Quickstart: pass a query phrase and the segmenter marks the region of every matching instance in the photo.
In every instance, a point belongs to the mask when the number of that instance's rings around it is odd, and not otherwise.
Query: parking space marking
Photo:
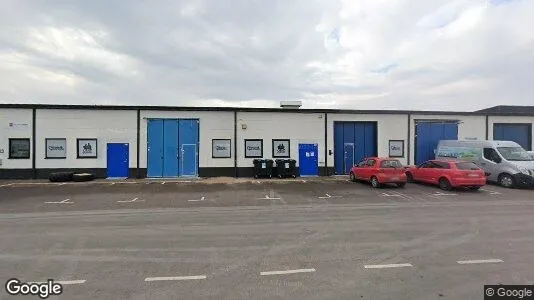
[[[119,203],[125,203],[140,202],[144,202],[144,200],[140,200],[136,197],[137,198],[134,198],[130,200],[122,200],[116,201]]]
[[[500,259],[481,259],[479,260],[469,260],[457,261],[458,264],[476,264],[493,263],[501,263],[504,261]]]
[[[488,192],[490,195],[501,195],[501,193],[500,192],[484,189],[483,189],[481,187],[480,191]]]
[[[268,271],[260,272],[260,276],[281,275],[293,274],[302,273],[310,273],[315,272],[317,271],[313,268],[309,269],[300,269],[288,270],[272,271]]]
[[[380,196],[385,197],[402,197],[398,194],[394,194],[396,193],[390,194],[386,192],[382,192],[380,195]]]
[[[163,281],[176,281],[195,280],[200,280],[205,279],[208,277],[205,275],[195,275],[193,276],[184,276],[164,277],[149,277],[145,278],[144,282]]]
[[[110,182],[110,186],[116,185],[115,184],[115,182],[111,183]]]
[[[435,192],[431,195],[438,196],[455,196],[458,194],[452,193],[445,193],[437,191],[438,192]]]
[[[325,194],[326,196],[317,197],[320,199],[324,199],[335,198],[339,198],[343,196],[332,196],[326,193]]]
[[[392,268],[411,267],[413,267],[413,265],[409,263],[402,263],[398,264],[389,264],[371,265],[364,265],[364,268],[367,269],[377,269]]]
[[[6,184],[0,185],[0,187],[5,187],[13,185],[13,183],[8,183],[10,184]]]
[[[201,199],[192,199],[187,201],[190,202],[198,202],[206,200],[205,199],[204,195],[203,197],[202,195]]]
[[[69,200],[71,199],[64,199],[66,200],[58,201],[51,201],[45,202],[43,203],[50,204],[70,204],[75,203]]]

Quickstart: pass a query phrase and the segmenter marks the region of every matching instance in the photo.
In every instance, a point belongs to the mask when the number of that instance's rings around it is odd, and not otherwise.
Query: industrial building
[[[264,108],[118,106],[0,104],[0,179],[47,178],[51,172],[70,170],[94,173],[98,178],[139,178],[206,177],[218,176],[251,177],[254,158],[295,158],[301,176],[346,174],[351,166],[365,156],[385,156],[396,157],[404,164],[416,164],[433,157],[435,148],[439,139],[498,140],[513,140],[529,151],[533,148],[534,107],[499,106],[473,112],[399,111],[317,109],[301,109],[296,107]]]

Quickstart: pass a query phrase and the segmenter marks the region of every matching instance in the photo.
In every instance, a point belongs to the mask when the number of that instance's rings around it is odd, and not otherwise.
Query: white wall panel
[[[129,143],[129,167],[134,169],[137,165],[136,161],[137,155],[136,141],[137,129],[137,114],[135,110],[80,110],[38,109],[36,115],[36,168],[107,168],[107,143]],[[67,138],[67,159],[45,159],[45,138]],[[98,145],[98,158],[77,158],[77,138],[96,138]]]
[[[32,169],[32,164],[31,152],[32,146],[32,109],[6,109],[0,108],[0,159],[2,162],[0,169]],[[30,159],[9,159],[9,138],[30,138]]]
[[[175,119],[199,119],[199,167],[234,167],[234,157],[235,149],[233,149],[234,142],[234,113],[222,111],[141,111],[140,138],[140,168],[147,168],[147,129],[148,119],[154,118]],[[212,158],[212,139],[231,139],[232,143],[232,154],[231,158]]]

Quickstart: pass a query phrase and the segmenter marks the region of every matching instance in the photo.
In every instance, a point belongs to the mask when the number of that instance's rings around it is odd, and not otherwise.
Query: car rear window
[[[383,168],[400,168],[402,167],[401,163],[397,160],[383,160],[385,161],[381,161],[380,167]]]
[[[477,170],[480,168],[477,165],[471,162],[459,162],[461,163],[456,163],[456,167],[459,169],[464,170]]]

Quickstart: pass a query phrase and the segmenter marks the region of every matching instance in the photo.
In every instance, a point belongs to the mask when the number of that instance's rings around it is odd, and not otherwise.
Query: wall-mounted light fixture
[[[246,130],[247,128],[247,124],[241,124],[241,126],[242,130]]]

